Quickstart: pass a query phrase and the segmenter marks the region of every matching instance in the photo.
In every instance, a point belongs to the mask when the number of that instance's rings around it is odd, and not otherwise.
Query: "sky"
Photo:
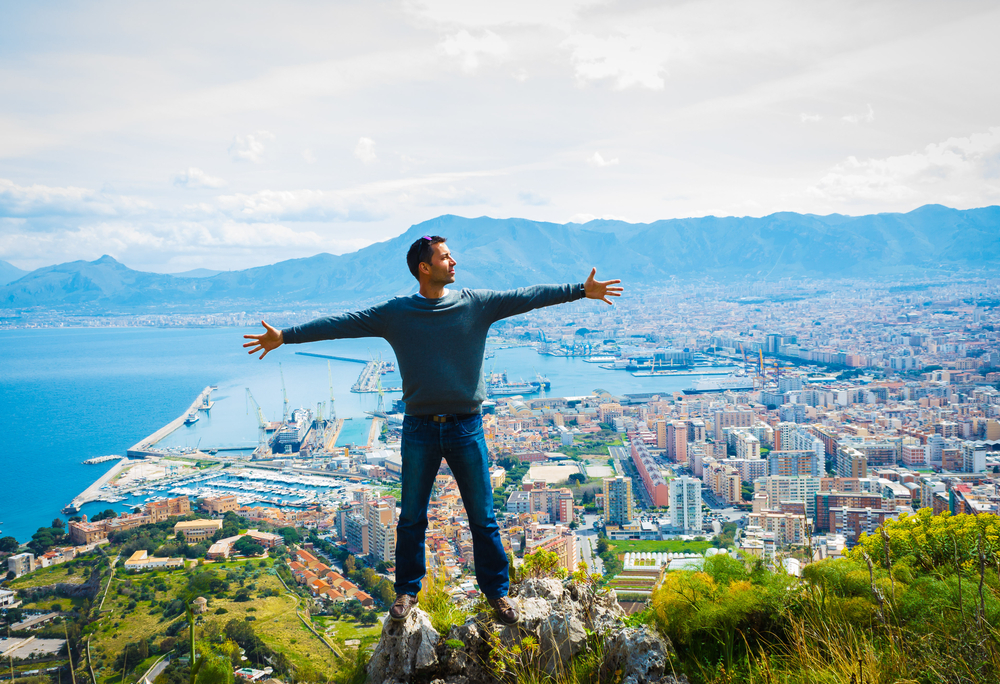
[[[699,216],[764,216],[777,211],[855,214],[908,211],[932,202],[962,209],[1000,204],[1000,5],[994,2],[848,1],[817,3],[784,0],[667,2],[410,0],[329,2],[0,2],[0,258],[24,270],[109,254],[132,268],[169,274],[197,268],[240,269],[323,252],[341,254],[397,236],[414,224],[445,214],[582,223],[598,217],[640,222]]]

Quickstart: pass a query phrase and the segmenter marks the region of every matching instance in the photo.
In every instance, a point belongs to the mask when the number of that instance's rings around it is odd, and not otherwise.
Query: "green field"
[[[702,554],[708,549],[714,547],[710,541],[695,541],[675,540],[657,541],[635,540],[609,540],[608,544],[614,548],[616,554],[622,554],[630,552],[692,552]]]
[[[71,573],[70,568],[64,563],[38,569],[11,581],[8,588],[13,590],[39,586],[45,586],[59,583],[80,584],[84,583],[87,577],[88,571],[82,568],[77,569]]]
[[[117,684],[122,673],[112,671],[109,665],[126,646],[153,635],[156,642],[166,638],[165,628],[184,616],[162,617],[163,602],[185,597],[190,593],[188,582],[193,573],[211,572],[224,579],[229,571],[238,577],[229,581],[230,587],[223,597],[206,594],[209,601],[207,611],[199,617],[196,629],[199,639],[220,629],[231,619],[242,621],[251,618],[254,631],[271,648],[285,653],[296,666],[308,666],[327,677],[335,671],[335,657],[331,650],[303,625],[297,613],[303,602],[302,597],[286,591],[277,577],[269,572],[273,560],[264,562],[269,567],[261,568],[258,560],[206,564],[188,569],[129,575],[117,570],[104,606],[104,615],[97,623],[91,641],[92,654],[99,684]],[[143,587],[153,591],[153,600],[136,600],[134,608],[129,609],[130,603]],[[242,588],[250,589],[251,601],[237,602],[231,599]],[[261,596],[267,590],[278,591],[278,596]],[[133,590],[131,597],[120,594],[122,588]],[[155,590],[156,583],[166,584],[166,590]],[[178,638],[186,638],[187,627],[179,633]],[[249,573],[244,577],[243,570],[249,563]]]

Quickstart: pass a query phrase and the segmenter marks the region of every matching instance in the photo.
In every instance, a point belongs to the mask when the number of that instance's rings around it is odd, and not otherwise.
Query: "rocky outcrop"
[[[491,612],[483,611],[452,627],[447,635],[441,635],[432,626],[429,616],[417,606],[403,623],[385,622],[380,640],[368,663],[369,683],[374,684],[490,684],[515,681],[519,672],[536,669],[556,676],[565,670],[572,659],[591,649],[603,652],[603,669],[610,672],[620,671],[626,684],[687,684],[682,675],[675,679],[670,670],[671,645],[661,636],[650,628],[626,628],[623,624],[624,613],[611,593],[598,593],[573,583],[550,578],[525,580],[512,588],[511,596],[516,599],[521,611],[521,622],[511,627],[495,621]]]
[[[102,573],[95,570],[90,575],[86,582],[78,583],[62,583],[18,589],[19,596],[26,601],[31,601],[53,595],[66,598],[83,598],[92,599],[97,595],[101,588]]]

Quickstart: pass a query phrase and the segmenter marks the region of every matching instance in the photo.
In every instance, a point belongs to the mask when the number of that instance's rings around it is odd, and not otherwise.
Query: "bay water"
[[[306,352],[366,360],[379,357],[395,361],[390,346],[382,339],[338,340],[278,348],[261,361],[242,350],[242,334],[260,329],[212,328],[54,328],[0,330],[0,529],[0,535],[27,541],[38,527],[49,525],[64,506],[105,472],[114,462],[86,465],[81,462],[95,456],[117,455],[183,413],[204,387],[215,384],[214,407],[191,426],[183,426],[160,442],[159,446],[217,447],[256,446],[258,421],[246,394],[248,388],[269,420],[281,420],[283,407],[282,376],[290,408],[316,408],[317,402],[325,402],[328,412],[332,393],[338,418],[348,418],[337,444],[366,443],[369,427],[368,411],[375,410],[379,395],[350,393],[363,364],[299,355]],[[536,372],[552,380],[550,396],[582,396],[601,388],[613,394],[645,392],[669,393],[692,385],[693,377],[634,377],[624,371],[609,371],[577,358],[546,356],[524,347],[498,350],[484,365],[484,370],[507,371],[511,381],[534,379]],[[122,512],[127,506],[96,502],[82,507],[88,516],[111,507]],[[383,375],[383,387],[401,386],[397,372]],[[385,393],[386,409],[401,393]]]

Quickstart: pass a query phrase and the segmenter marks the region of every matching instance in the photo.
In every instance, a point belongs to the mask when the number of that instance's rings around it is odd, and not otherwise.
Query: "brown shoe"
[[[398,594],[394,603],[389,610],[389,615],[390,619],[396,622],[402,622],[408,617],[413,607],[417,605],[418,601],[416,596],[405,594]]]
[[[515,603],[506,596],[493,599],[488,599],[488,603],[494,610],[496,616],[499,621],[507,625],[513,625],[520,621],[520,615]]]

